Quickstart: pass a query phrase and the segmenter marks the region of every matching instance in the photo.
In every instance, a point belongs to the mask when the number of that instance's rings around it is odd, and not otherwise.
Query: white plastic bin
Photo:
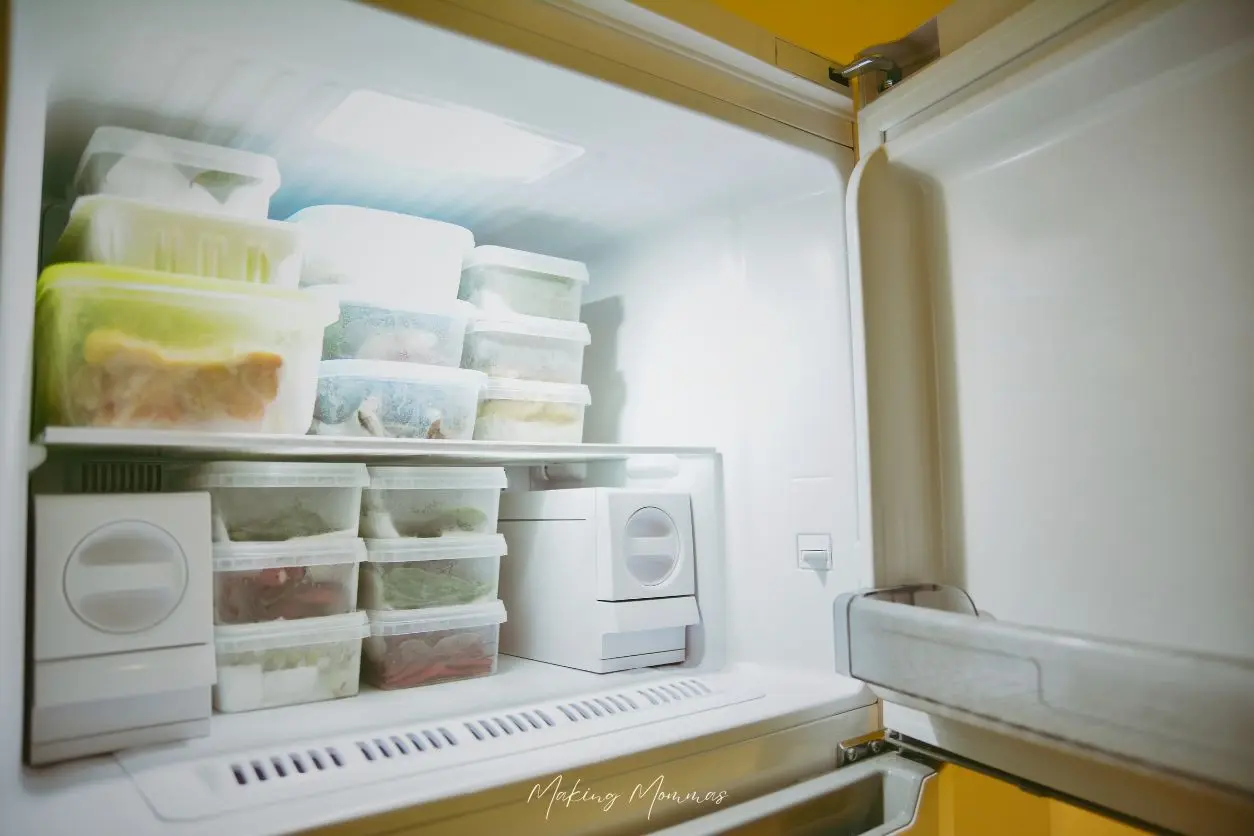
[[[363,672],[368,682],[381,689],[390,690],[465,679],[494,674],[497,668],[499,625],[507,619],[504,605],[498,600],[490,603],[422,610],[369,611],[369,636],[364,643]]]
[[[405,214],[347,205],[321,205],[303,209],[287,219],[304,230],[307,243],[302,282],[306,286],[330,284],[352,285],[397,295],[397,299],[443,301],[455,299],[463,260],[474,246],[473,234],[468,229],[452,224]]]
[[[184,483],[187,489],[209,491],[211,498],[214,542],[266,542],[316,539],[352,539],[358,536],[359,513],[362,491],[369,482],[367,470],[363,464],[306,462],[213,462],[189,470]]]
[[[321,363],[313,429],[314,434],[350,436],[468,440],[473,438],[477,398],[487,377],[475,371],[408,363],[355,360],[334,360]]]
[[[250,152],[113,126],[103,126],[94,132],[80,160],[74,180],[74,190],[77,196],[99,194],[116,195],[161,203],[172,208],[194,211],[227,213],[241,217],[263,219],[267,217],[271,198],[281,183],[277,163],[272,157]]]
[[[529,442],[581,443],[583,434],[584,412],[592,400],[587,386],[549,383],[520,380],[489,379],[482,393],[473,437],[478,440]]]
[[[299,230],[290,224],[262,219],[248,219],[217,213],[170,209],[160,204],[109,195],[93,195],[76,199],[67,224],[52,253],[52,262],[90,262],[132,268],[260,284],[296,289],[301,273],[302,241]]]
[[[584,352],[591,341],[589,328],[585,323],[526,316],[494,317],[485,315],[473,319],[468,327],[462,361],[462,367],[481,371],[494,378],[525,379],[556,383],[577,384],[581,382]]]
[[[214,709],[228,713],[327,700],[356,695],[359,690],[362,642],[370,633],[366,613],[354,612],[349,614],[295,620],[220,626],[215,628],[217,682],[213,690]]]
[[[217,543],[213,550],[214,594],[214,623],[218,625],[259,623],[268,621],[313,618],[351,613],[356,609],[358,585],[358,566],[366,555],[365,542],[359,538],[268,543]]]
[[[507,551],[506,539],[499,534],[457,538],[366,540],[367,556],[361,567],[359,606],[366,610],[411,610],[489,602],[497,600],[500,560]]]
[[[518,314],[573,321],[579,319],[583,290],[589,279],[586,265],[580,262],[495,246],[481,246],[475,248],[465,260],[458,295],[489,315]]]
[[[369,467],[368,472],[370,481],[362,497],[360,530],[363,537],[381,539],[408,538],[432,538],[452,536],[494,534],[497,530],[498,514],[501,491],[508,485],[505,470],[499,467]]]
[[[412,363],[456,367],[460,364],[467,324],[474,311],[474,307],[462,301],[400,303],[393,294],[340,286],[310,287],[306,292],[329,298],[337,304],[340,312],[339,319],[328,327],[324,335],[322,356],[324,360],[353,359]]]

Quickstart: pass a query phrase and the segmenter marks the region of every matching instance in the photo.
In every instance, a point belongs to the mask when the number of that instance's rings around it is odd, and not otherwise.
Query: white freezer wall
[[[591,279],[582,313],[594,337],[586,355],[584,377],[594,392],[584,435],[587,441],[714,445],[724,455],[728,658],[824,671],[834,668],[831,603],[836,594],[870,582],[869,544],[864,536],[865,480],[857,440],[860,329],[853,329],[844,242],[844,183],[853,163],[852,152],[834,145],[830,182],[816,183],[816,193],[701,218],[588,258]],[[797,567],[796,534],[822,532],[832,536],[833,571],[816,573]]]

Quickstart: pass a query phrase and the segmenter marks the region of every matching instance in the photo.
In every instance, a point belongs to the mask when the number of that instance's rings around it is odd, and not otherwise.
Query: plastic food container
[[[361,579],[358,603],[363,610],[410,610],[488,602],[497,600],[500,560],[507,550],[506,541],[500,533],[454,539],[416,539],[366,540],[367,562],[361,564]]]
[[[369,485],[362,497],[360,530],[363,537],[383,539],[404,538],[434,538],[450,536],[496,534],[500,496],[508,481],[503,467],[369,467]]]
[[[364,643],[363,671],[367,681],[381,689],[392,690],[495,674],[497,663],[499,625],[507,619],[504,605],[498,600],[491,603],[423,610],[369,611],[369,636]]]
[[[352,539],[358,536],[359,512],[363,488],[370,483],[366,468],[363,464],[304,462],[216,462],[197,467],[188,472],[183,483],[187,490],[208,491],[211,497],[213,538],[215,542],[269,542],[303,540]]]
[[[459,367],[468,322],[475,309],[467,303],[454,300],[441,303],[396,303],[391,295],[348,287],[323,286],[310,288],[307,292],[330,298],[339,306],[340,316],[324,333],[323,360],[352,359],[414,363],[454,367]]]
[[[268,215],[270,201],[280,184],[280,175],[276,160],[265,155],[106,125],[94,131],[81,159],[73,182],[76,195],[107,194],[158,202],[173,208],[195,211],[228,213],[236,216],[263,219]]]
[[[36,428],[49,425],[153,428],[208,431],[303,434],[307,431],[313,410],[323,329],[335,316],[335,309],[301,291],[88,264],[65,264],[46,269],[38,281],[36,296]]]
[[[455,299],[464,257],[474,246],[473,234],[467,229],[456,225],[399,213],[346,205],[322,205],[303,209],[287,219],[304,230],[307,246],[301,283],[306,286],[330,284],[352,285],[388,293],[398,293],[402,298],[443,301]]]
[[[558,383],[577,384],[581,381],[584,351],[591,341],[589,328],[585,323],[534,317],[483,317],[472,320],[468,328],[462,363],[462,367],[482,371],[490,377],[533,380]]]
[[[407,363],[355,360],[334,360],[321,363],[313,428],[313,434],[351,436],[469,440],[473,437],[477,397],[487,377],[475,371]]]
[[[511,313],[573,321],[579,319],[583,288],[589,281],[587,268],[583,263],[539,254],[493,246],[479,246],[467,257],[462,274],[458,297],[471,302],[484,312],[495,315]]]
[[[354,612],[356,608],[359,564],[366,556],[365,544],[360,538],[272,543],[218,543],[213,550],[214,596],[214,623],[218,625],[242,624],[324,617]]]
[[[588,386],[537,382],[522,380],[505,380],[492,378],[485,387],[478,406],[478,416],[475,423],[474,438],[481,440],[566,443],[581,443],[583,434],[584,413],[591,400]]]

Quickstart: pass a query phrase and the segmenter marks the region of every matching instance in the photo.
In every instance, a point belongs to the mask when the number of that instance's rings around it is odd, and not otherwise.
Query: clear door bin
[[[527,442],[582,443],[585,410],[592,400],[587,386],[558,384],[518,380],[489,379],[479,403],[474,438],[480,440]]]
[[[335,316],[335,308],[300,291],[88,264],[63,264],[46,269],[38,281],[36,294],[35,403],[37,429],[48,425],[144,428],[228,432],[303,434],[307,431],[313,410],[323,329]]]
[[[503,317],[476,317],[468,327],[462,363],[462,367],[478,370],[494,378],[523,379],[557,383],[576,384],[581,382],[584,351],[591,341],[589,329],[585,323],[525,316]]]
[[[463,260],[474,246],[473,233],[457,225],[409,215],[355,206],[323,205],[303,209],[287,219],[303,230],[307,244],[302,285],[348,285],[395,295],[399,299],[443,302],[455,299]]]
[[[474,249],[467,258],[462,274],[458,297],[473,303],[485,313],[496,315],[518,314],[572,321],[579,320],[583,290],[589,279],[587,268],[583,263],[539,254],[493,246],[481,246]]]
[[[433,538],[453,536],[494,534],[497,529],[498,513],[501,491],[508,485],[504,467],[369,467],[369,485],[362,495],[360,531],[363,537],[383,539],[402,538]]]
[[[52,252],[51,262],[87,262],[291,288],[298,287],[301,272],[302,242],[300,232],[295,226],[278,221],[236,218],[225,214],[171,209],[164,205],[108,195],[97,195],[79,198],[73,205],[67,225]]]
[[[369,612],[369,636],[364,643],[363,673],[369,683],[383,690],[400,689],[489,675],[497,671],[499,625],[507,619],[504,605],[498,600],[490,603],[424,610]]]
[[[474,310],[472,305],[457,300],[438,303],[398,303],[393,294],[336,286],[319,286],[306,291],[332,299],[339,306],[340,316],[324,333],[323,360],[352,359],[411,363],[455,367],[460,365],[467,324]]]
[[[507,550],[505,539],[500,533],[455,539],[416,539],[366,540],[367,562],[361,564],[359,606],[367,610],[407,610],[454,606],[497,600],[500,560]]]
[[[473,438],[477,397],[486,379],[480,372],[437,366],[377,361],[336,360],[322,362],[312,432],[320,435],[467,440]]]
[[[215,542],[266,542],[299,540],[352,539],[358,536],[359,512],[363,488],[369,483],[366,467],[362,464],[303,462],[216,462],[193,468],[182,483],[188,491],[209,491],[211,497],[213,538]]]
[[[264,219],[268,214],[270,201],[280,184],[280,174],[276,161],[271,157],[250,152],[117,127],[103,126],[94,132],[80,160],[74,181],[74,190],[77,196],[100,194],[121,196],[160,203],[172,208],[192,211],[225,213],[241,217]]]
[[[222,626],[215,628],[217,683],[212,691],[215,710],[228,713],[327,700],[356,695],[359,689],[362,641],[370,632],[365,612],[353,612],[348,614],[296,620]]]
[[[338,540],[294,541],[275,543],[218,543],[213,549],[214,605],[214,623],[218,625],[242,624],[324,617],[355,612],[358,587],[358,565],[366,556],[364,541],[357,539]]]

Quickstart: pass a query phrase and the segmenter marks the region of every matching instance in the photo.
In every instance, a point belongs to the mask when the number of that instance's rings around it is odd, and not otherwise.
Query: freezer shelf
[[[930,703],[1079,746],[1237,791],[1254,792],[1254,752],[1248,744],[1254,731],[1254,664],[1239,660],[1197,655],[997,622],[985,617],[875,599],[866,592],[838,597],[835,616],[838,670],[877,687],[883,698],[927,710]]]

